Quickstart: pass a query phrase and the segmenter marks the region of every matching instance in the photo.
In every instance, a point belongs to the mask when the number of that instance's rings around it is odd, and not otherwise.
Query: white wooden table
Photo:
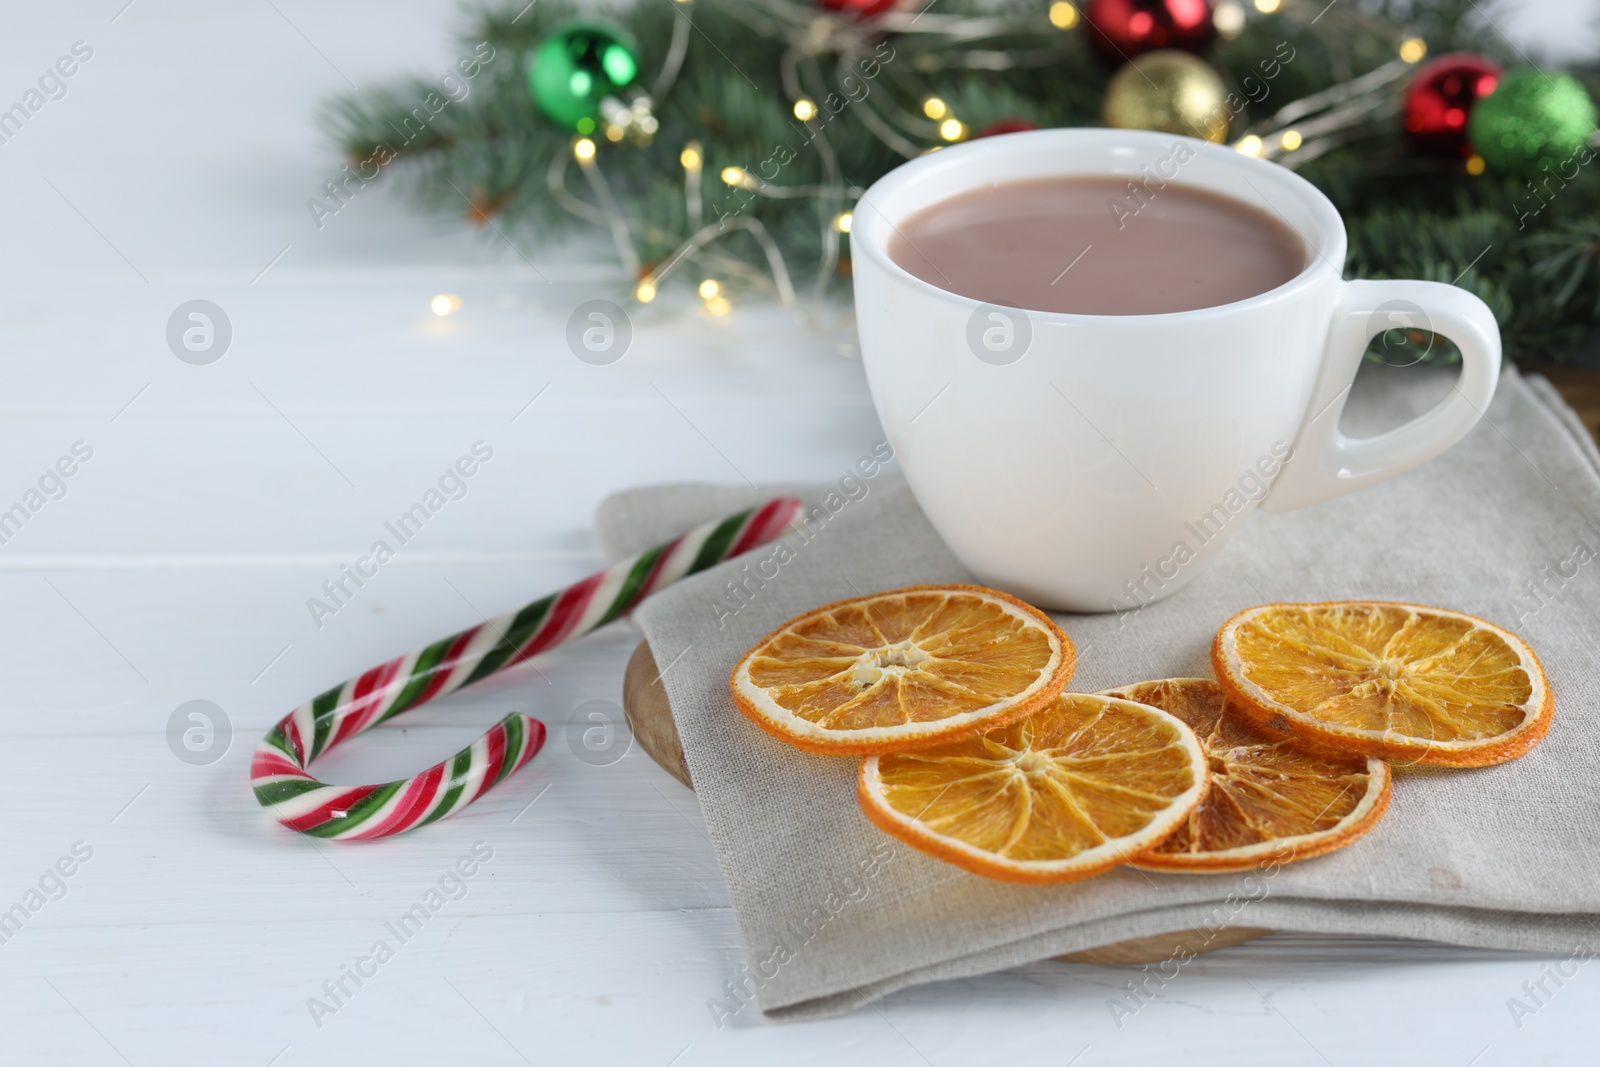
[[[93,449],[0,546],[0,752],[0,1060],[8,1064],[305,1065],[442,1062],[667,1064],[865,1062],[885,1064],[1030,1063],[1587,1063],[1600,1033],[1600,969],[1584,968],[1518,1028],[1506,1007],[1547,960],[1419,945],[1281,936],[1196,961],[1153,1004],[1118,1028],[1107,1006],[1129,973],[1048,962],[989,977],[919,988],[835,1022],[779,1027],[746,1012],[719,1029],[707,1007],[743,959],[725,893],[694,798],[637,750],[604,767],[577,758],[565,723],[585,700],[619,701],[621,669],[638,635],[624,624],[397,723],[324,761],[328,778],[363,782],[410,773],[454,750],[513,707],[546,720],[551,739],[533,764],[466,812],[418,833],[365,847],[318,844],[281,830],[260,812],[246,784],[252,745],[291,705],[371,664],[558,587],[600,563],[589,516],[607,491],[656,480],[834,478],[878,436],[858,365],[833,355],[776,310],[744,309],[721,321],[667,300],[637,318],[633,348],[610,367],[576,360],[562,338],[569,309],[610,289],[604,255],[519,240],[528,262],[497,239],[414,218],[389,189],[372,188],[318,231],[306,208],[333,158],[308,121],[317,100],[345,85],[449,62],[447,4],[103,0],[12,9],[0,42],[0,108],[82,40],[94,53],[0,148],[5,217],[0,314],[0,511],[20,502],[60,457]],[[319,629],[305,605],[477,440],[495,451],[470,485]],[[219,304],[233,327],[226,355],[207,366],[179,361],[165,340],[168,316],[192,298]],[[212,701],[232,727],[195,765],[168,744],[169,719],[188,700]],[[388,928],[477,846],[493,856],[403,945]],[[1578,4],[1552,1],[1517,25],[1556,38]],[[461,295],[459,315],[435,319],[427,304],[440,291]],[[367,957],[381,938],[395,949],[380,965]]]

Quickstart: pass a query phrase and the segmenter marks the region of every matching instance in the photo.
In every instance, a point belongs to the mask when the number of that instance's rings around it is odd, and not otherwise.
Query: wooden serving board
[[[675,724],[667,694],[648,642],[641,642],[628,662],[623,681],[623,707],[635,741],[658,765],[687,787],[694,788]],[[1217,930],[1183,930],[1124,941],[1064,955],[1058,958],[1072,962],[1106,966],[1135,966],[1168,960],[1181,952],[1210,952],[1269,935],[1273,930],[1253,927],[1227,927]],[[1201,943],[1206,947],[1194,951],[1190,946]]]

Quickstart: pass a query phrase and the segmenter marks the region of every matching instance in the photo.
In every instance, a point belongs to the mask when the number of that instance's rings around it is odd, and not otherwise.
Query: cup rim
[[[1234,167],[1271,184],[1307,207],[1321,239],[1310,249],[1306,265],[1295,276],[1273,288],[1240,300],[1182,311],[1139,314],[1091,314],[1016,307],[1033,321],[1071,325],[1097,325],[1138,322],[1166,323],[1232,314],[1279,301],[1315,284],[1328,272],[1341,279],[1347,250],[1347,237],[1342,218],[1330,200],[1306,179],[1282,167],[1223,146],[1182,135],[1098,127],[1063,127],[1012,133],[946,147],[905,162],[876,180],[857,201],[850,237],[852,258],[863,258],[923,295],[973,309],[988,303],[943,288],[905,270],[888,255],[887,240],[874,231],[895,228],[876,201],[896,197],[931,170],[975,164],[999,152],[1013,154],[1068,149],[1090,143],[1129,145],[1145,148],[1170,148],[1176,139],[1224,167]],[[1280,216],[1304,241],[1307,236]],[[863,218],[863,208],[875,213],[877,218]],[[1092,174],[1096,171],[1062,172]]]

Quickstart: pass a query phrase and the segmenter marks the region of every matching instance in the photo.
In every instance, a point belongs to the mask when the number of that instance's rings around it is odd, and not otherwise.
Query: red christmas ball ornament
[[[1030,131],[1039,129],[1038,125],[1030,121],[1018,118],[1003,118],[992,123],[976,135],[980,138]]]
[[[1467,153],[1467,127],[1473,105],[1496,89],[1503,74],[1502,68],[1485,57],[1470,53],[1450,53],[1431,60],[1417,71],[1406,91],[1403,106],[1403,121],[1407,136],[1418,152],[1433,156],[1458,157]]]
[[[815,0],[817,6],[822,9],[842,14],[850,15],[863,20],[874,18],[899,6],[902,0]]]
[[[1211,4],[1206,0],[1090,0],[1083,8],[1083,21],[1093,46],[1108,63],[1117,66],[1140,54],[1157,49],[1179,49],[1195,53],[1209,45],[1216,35]]]

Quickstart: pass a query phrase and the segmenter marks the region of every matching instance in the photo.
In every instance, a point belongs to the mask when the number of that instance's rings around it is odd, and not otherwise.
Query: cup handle
[[[1451,285],[1415,280],[1362,280],[1344,282],[1318,381],[1293,453],[1260,507],[1267,512],[1281,512],[1341,495],[1408,471],[1453,446],[1476,424],[1494,395],[1500,371],[1501,343],[1498,326],[1487,306],[1473,294]],[[1397,428],[1372,437],[1351,438],[1340,431],[1340,419],[1362,356],[1373,337],[1395,326],[1430,329],[1453,340],[1462,355],[1461,375],[1448,395],[1427,412]]]

